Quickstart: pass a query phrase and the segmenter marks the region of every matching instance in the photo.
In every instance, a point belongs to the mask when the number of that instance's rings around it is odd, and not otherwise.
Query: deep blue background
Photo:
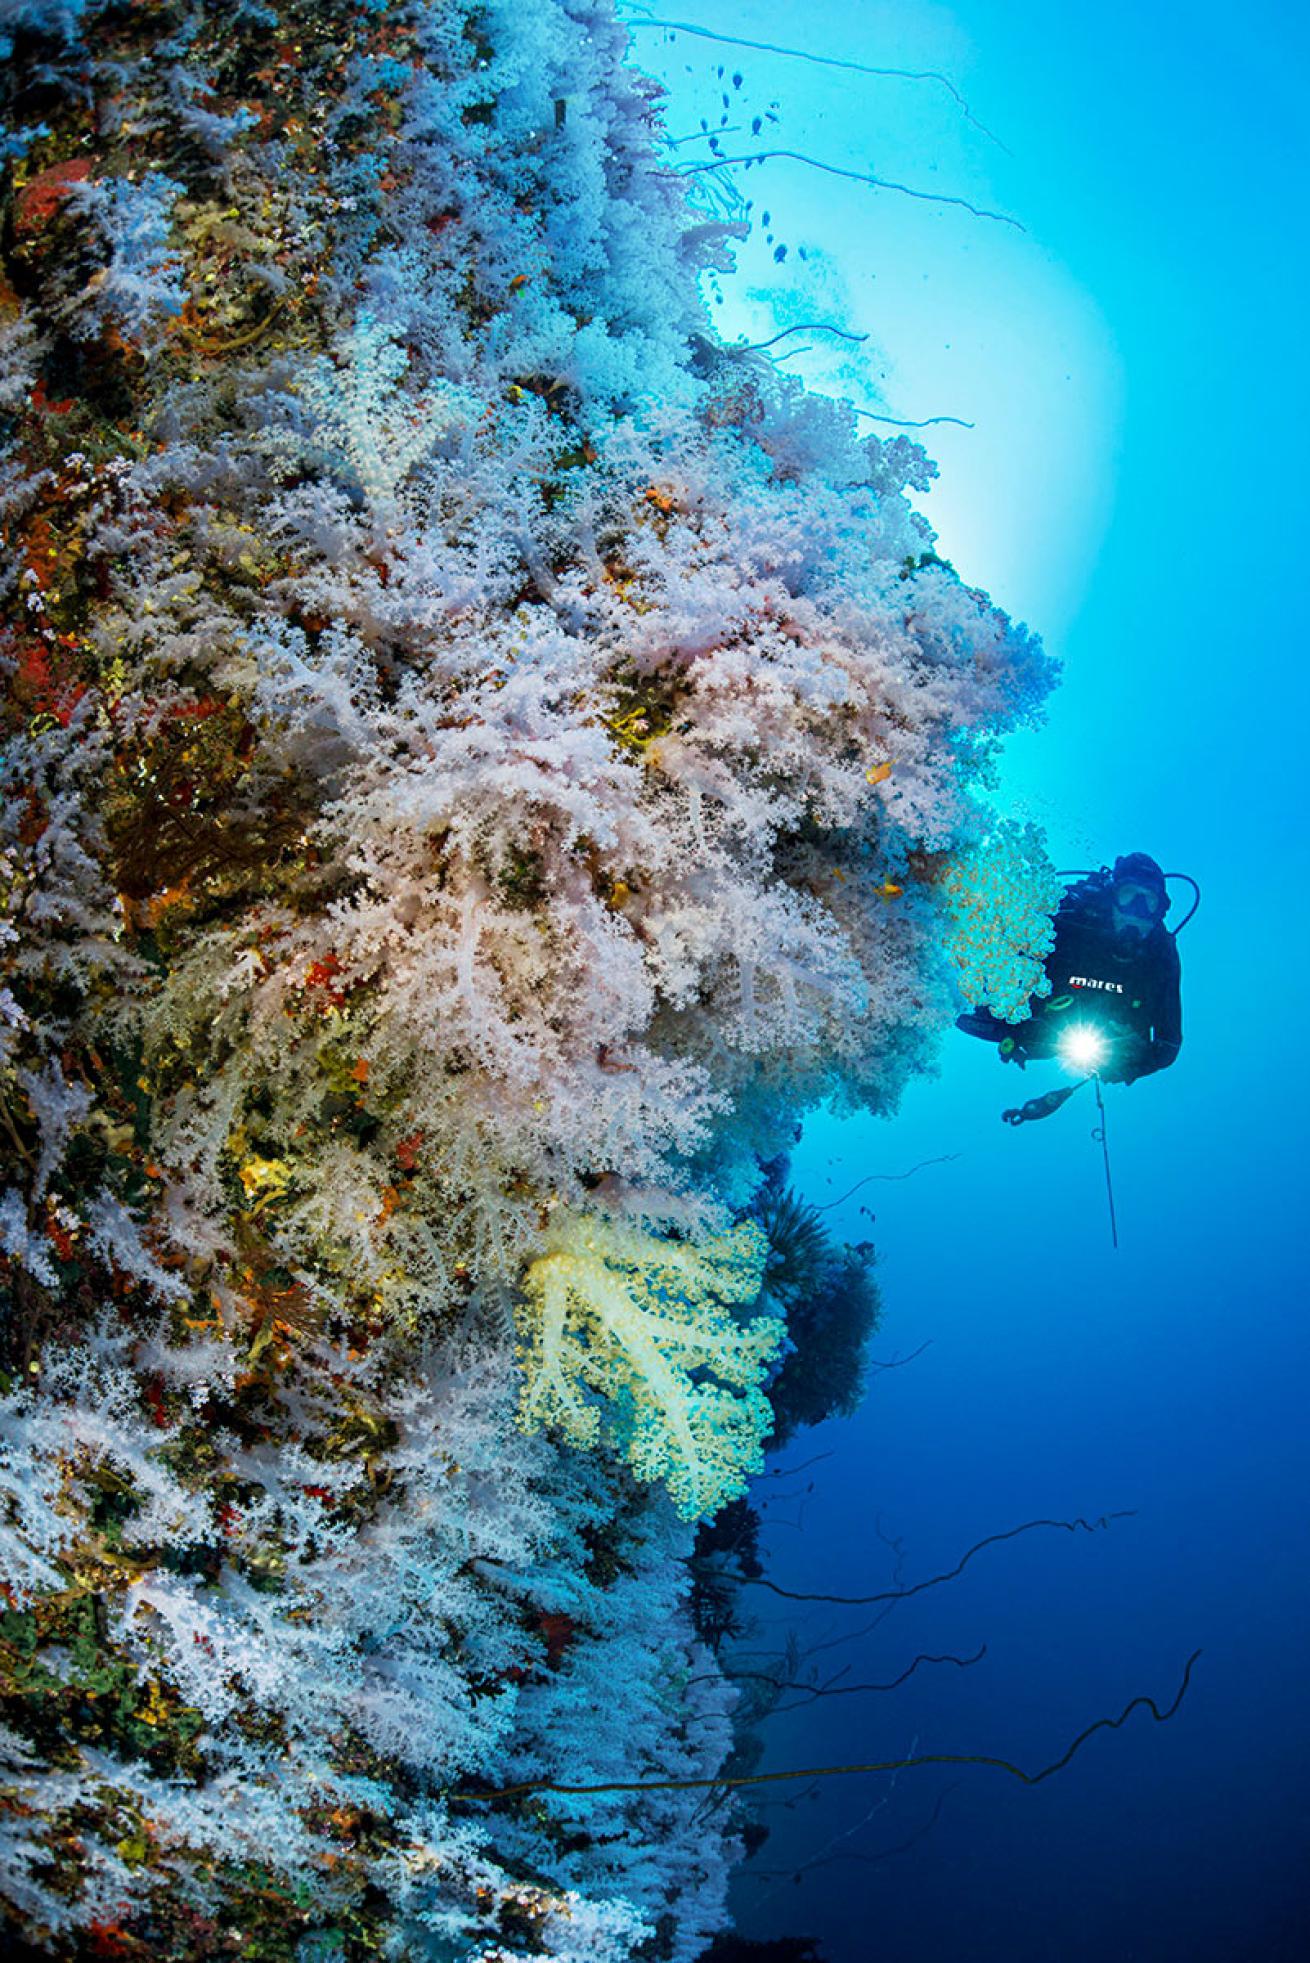
[[[923,96],[692,44],[639,33],[638,58],[669,75],[677,118],[715,102],[713,64],[737,60],[826,157],[870,166],[895,138],[897,167],[1022,217],[1027,237],[871,193],[841,243],[852,314],[892,355],[869,380],[893,414],[971,416],[975,433],[943,430],[934,450],[962,490],[926,506],[965,575],[1046,634],[1067,668],[1046,729],[1014,747],[1006,791],[1047,823],[1059,864],[1144,848],[1202,880],[1205,905],[1183,936],[1185,1049],[1172,1072],[1108,1096],[1122,1247],[1112,1252],[1086,1093],[1049,1123],[1012,1135],[997,1120],[1018,1086],[988,1050],[957,1037],[891,1123],[810,1122],[795,1171],[812,1199],[829,1200],[859,1176],[958,1152],[903,1183],[872,1185],[829,1217],[851,1238],[876,1237],[887,1315],[878,1355],[925,1354],[876,1379],[859,1417],[801,1437],[789,1458],[832,1453],[795,1483],[805,1503],[777,1496],[766,1511],[772,1577],[793,1587],[859,1592],[889,1585],[894,1557],[877,1530],[902,1541],[906,1582],[951,1565],[973,1540],[1031,1517],[1139,1510],[1095,1537],[1039,1533],[982,1555],[963,1578],[899,1609],[877,1632],[817,1659],[860,1678],[893,1676],[919,1649],[989,1652],[974,1669],[924,1671],[897,1693],[830,1700],[768,1722],[768,1766],[936,1751],[985,1752],[1043,1765],[1089,1721],[1144,1690],[1167,1702],[1190,1650],[1204,1647],[1189,1699],[1167,1727],[1140,1712],[1036,1791],[979,1768],[771,1790],[773,1835],[734,1889],[741,1929],[756,1936],[813,1931],[833,1962],[1207,1963],[1310,1956],[1310,1738],[1305,1197],[1307,604],[1305,15],[1289,6],[1033,5],[1027,0],[961,0],[959,7],[698,3],[670,10],[706,25],[863,59],[948,68],[1010,155],[924,111]],[[911,404],[914,349],[897,362],[898,321],[864,305],[861,269],[914,251],[913,215],[944,319],[973,303],[976,258],[1000,237],[996,301],[989,346],[943,371],[955,393]],[[1001,386],[1072,316],[1071,388],[1100,433]],[[768,185],[777,229],[800,241],[833,186],[781,165]],[[859,1626],[858,1612],[786,1607],[758,1593],[767,1633],[817,1642]],[[888,1853],[923,1827],[948,1786],[938,1823],[905,1853]],[[992,492],[969,476],[979,453],[995,458]],[[775,274],[785,312],[795,250]],[[1021,504],[1035,471],[1042,508]]]

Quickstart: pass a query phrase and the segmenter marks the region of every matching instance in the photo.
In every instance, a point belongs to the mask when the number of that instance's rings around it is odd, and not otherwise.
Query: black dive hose
[[[1091,1134],[1093,1140],[1100,1143],[1102,1147],[1113,1248],[1118,1249],[1117,1226],[1106,1125],[1106,1116],[1100,1076],[1098,1072],[1094,1077],[1096,1101],[1100,1121]]]

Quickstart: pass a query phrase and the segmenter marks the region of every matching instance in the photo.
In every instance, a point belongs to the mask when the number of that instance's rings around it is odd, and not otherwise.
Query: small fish
[[[886,902],[890,902],[893,899],[902,895],[904,888],[889,879],[874,891]]]
[[[886,780],[890,775],[894,767],[892,761],[884,761],[871,767],[866,774],[866,781],[871,785],[876,785]]]

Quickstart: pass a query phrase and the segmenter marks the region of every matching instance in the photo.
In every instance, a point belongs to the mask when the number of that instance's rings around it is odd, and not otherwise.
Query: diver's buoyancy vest
[[[1035,1006],[1043,1019],[1067,1017],[1129,1027],[1149,1042],[1157,1010],[1158,951],[1153,935],[1126,950],[1121,949],[1108,925],[1097,920],[1057,920],[1057,940],[1044,968],[1052,985],[1050,995]]]

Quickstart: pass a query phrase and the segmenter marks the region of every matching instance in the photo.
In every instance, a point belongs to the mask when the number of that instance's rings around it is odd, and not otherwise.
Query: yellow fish
[[[902,895],[903,891],[902,887],[889,879],[881,886],[875,890],[880,898],[887,902]]]
[[[890,776],[893,768],[893,761],[885,761],[871,767],[866,774],[866,781],[871,785],[875,785],[884,781]]]

